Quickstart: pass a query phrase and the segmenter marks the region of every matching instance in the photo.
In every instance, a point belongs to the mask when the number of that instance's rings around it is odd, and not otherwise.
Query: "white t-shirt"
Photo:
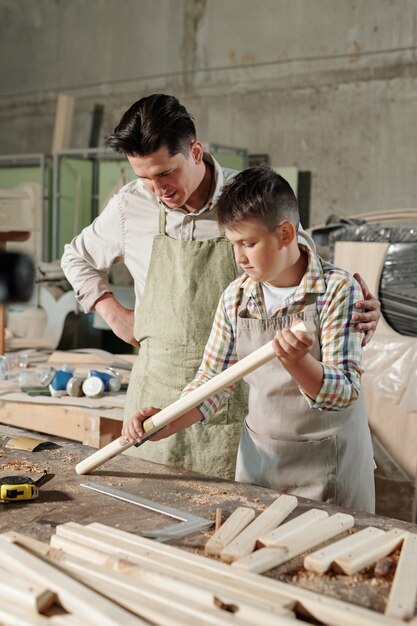
[[[266,311],[268,317],[272,317],[281,306],[285,299],[293,292],[297,289],[298,285],[287,287],[275,287],[270,285],[266,283],[261,283]]]

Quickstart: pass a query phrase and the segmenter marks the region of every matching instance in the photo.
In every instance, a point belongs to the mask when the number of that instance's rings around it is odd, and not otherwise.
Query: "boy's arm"
[[[320,322],[321,362],[314,358],[309,352],[313,344],[311,336],[288,329],[278,331],[274,342],[276,353],[283,365],[299,385],[311,408],[338,410],[350,405],[359,396],[361,372],[361,349],[362,335],[351,325],[350,318],[355,304],[362,296],[360,286],[347,274],[337,270],[328,275],[327,289],[320,306]]]
[[[361,296],[354,309],[351,319],[357,331],[364,332],[362,346],[368,345],[374,333],[381,315],[380,311],[381,305],[378,299],[370,293],[368,286],[360,275],[356,273],[354,277],[359,282],[362,292]],[[297,235],[298,242],[306,245],[316,253],[316,247],[313,238],[300,226]]]

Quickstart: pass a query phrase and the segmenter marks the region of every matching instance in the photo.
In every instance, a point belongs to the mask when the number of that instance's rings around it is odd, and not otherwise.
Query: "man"
[[[139,346],[139,352],[133,368],[125,406],[125,422],[142,407],[154,406],[162,408],[175,401],[198,369],[220,295],[238,274],[232,250],[217,224],[215,212],[217,200],[223,187],[237,172],[222,168],[209,154],[204,154],[202,144],[197,138],[194,123],[185,108],[172,96],[156,94],[140,99],[124,114],[114,132],[106,141],[107,146],[126,156],[138,178],[121,189],[111,200],[101,215],[65,248],[61,265],[85,312],[96,310],[123,341]],[[141,458],[232,479],[242,420],[246,412],[246,389],[241,383],[229,401],[204,428],[196,425],[165,440],[132,451]],[[107,275],[112,263],[125,262],[134,280],[136,301],[135,312],[125,308],[116,301],[108,284]],[[361,305],[365,312],[356,312],[353,319],[370,340],[379,318],[379,304],[363,283],[364,299]],[[314,242],[300,229],[298,240],[314,248]]]

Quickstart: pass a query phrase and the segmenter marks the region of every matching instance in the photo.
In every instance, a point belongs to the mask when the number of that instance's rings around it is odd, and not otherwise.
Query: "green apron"
[[[150,406],[164,408],[178,399],[183,388],[193,380],[202,360],[203,352],[211,329],[215,311],[222,292],[236,277],[236,267],[231,246],[225,237],[201,241],[182,241],[165,236],[165,209],[161,206],[159,234],[154,238],[149,269],[142,299],[135,316],[135,337],[140,345],[138,356],[133,367],[126,399],[124,421],[128,421],[139,409]],[[233,479],[242,422],[247,411],[247,392],[245,383],[238,383],[232,397],[206,425],[198,424],[158,442],[147,442],[138,448],[130,448],[127,453],[149,461],[174,466],[228,479]]]

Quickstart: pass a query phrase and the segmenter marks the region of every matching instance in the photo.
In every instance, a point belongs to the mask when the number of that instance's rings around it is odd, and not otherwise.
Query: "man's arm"
[[[66,245],[64,251],[61,262],[62,269],[73,288],[77,299],[85,313],[96,311],[107,323],[116,335],[128,343],[137,346],[133,333],[134,321],[134,311],[126,308],[117,301],[111,290],[108,280],[108,274],[113,263],[120,261],[123,257],[123,240],[120,213],[116,198],[113,198],[99,217],[90,225],[83,230],[71,243]]]
[[[354,277],[360,285],[362,290],[363,299],[355,304],[356,311],[352,315],[352,320],[355,324],[356,329],[365,333],[361,346],[365,346],[372,338],[381,315],[380,310],[381,306],[379,300],[371,294],[363,278],[358,273],[354,273]]]
[[[355,304],[356,310],[352,317],[356,330],[360,331],[365,333],[362,343],[363,347],[370,341],[375,331],[378,322],[380,318],[380,303],[378,299],[371,294],[363,278],[357,273],[353,275],[359,283],[361,287],[364,298]],[[313,239],[300,225],[297,236],[298,242],[310,247],[315,253],[316,247]]]
[[[139,345],[134,336],[134,311],[123,306],[118,302],[112,293],[106,293],[98,299],[94,305],[94,309],[110,327],[114,333],[116,335],[127,343],[137,347]]]

